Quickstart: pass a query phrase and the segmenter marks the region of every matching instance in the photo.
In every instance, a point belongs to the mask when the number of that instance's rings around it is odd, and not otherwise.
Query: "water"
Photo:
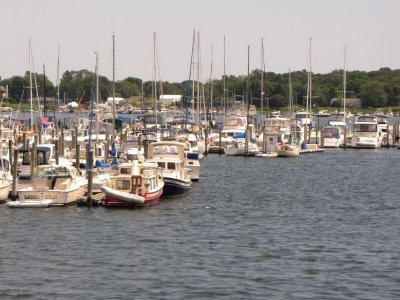
[[[186,196],[166,200],[153,207],[141,209],[117,209],[76,207],[37,209],[9,209],[4,205],[0,205],[0,299],[400,299],[400,207],[398,193],[398,164],[400,153],[397,149],[363,150],[346,149],[303,155],[297,158],[251,158],[210,155],[202,161],[201,181],[194,184],[192,191]]]

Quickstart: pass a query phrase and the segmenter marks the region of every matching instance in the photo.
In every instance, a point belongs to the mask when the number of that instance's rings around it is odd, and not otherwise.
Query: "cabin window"
[[[377,125],[375,124],[354,124],[353,127],[353,131],[356,132],[376,132],[377,130]]]
[[[165,163],[163,162],[158,162],[157,164],[159,168],[160,168],[164,169],[165,167]]]
[[[130,188],[130,181],[128,180],[117,180],[116,183],[116,187],[121,190],[129,190]]]
[[[129,168],[121,168],[120,170],[120,174],[129,174]]]
[[[142,184],[142,178],[140,177],[132,177],[132,183],[133,187],[140,187]]]
[[[175,163],[169,162],[167,164],[167,169],[174,170],[175,170]]]

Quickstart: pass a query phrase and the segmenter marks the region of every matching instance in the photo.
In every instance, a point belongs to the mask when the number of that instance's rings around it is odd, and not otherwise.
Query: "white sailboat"
[[[295,157],[300,155],[300,147],[296,140],[296,135],[292,134],[292,129],[290,126],[290,135],[289,139],[287,143],[283,143],[278,147],[277,152],[277,153],[279,157]],[[293,105],[292,92],[291,77],[291,73],[289,69],[289,112],[291,116],[292,114],[292,109]]]

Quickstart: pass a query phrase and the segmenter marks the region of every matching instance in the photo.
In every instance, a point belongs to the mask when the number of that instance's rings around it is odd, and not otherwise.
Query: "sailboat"
[[[323,128],[324,147],[329,148],[338,148],[346,145],[344,133],[347,129],[346,120],[346,46],[344,49],[344,56],[343,79],[343,113],[332,114],[329,121],[328,120],[328,125]]]
[[[289,139],[287,143],[283,143],[279,146],[277,150],[278,156],[283,157],[294,157],[299,156],[300,152],[300,147],[296,140],[296,135],[292,133],[292,126],[290,126],[290,134]],[[292,111],[293,103],[292,94],[291,73],[289,69],[289,112],[292,117]]]

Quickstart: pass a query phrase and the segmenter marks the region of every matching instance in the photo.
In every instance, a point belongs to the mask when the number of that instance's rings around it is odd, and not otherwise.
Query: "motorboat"
[[[10,207],[36,207],[57,206],[63,206],[75,203],[86,194],[87,186],[87,179],[79,173],[77,169],[71,165],[46,165],[37,167],[37,175],[33,178],[31,186],[22,188],[17,191],[18,195],[18,201],[11,201],[6,204]]]
[[[161,171],[161,174],[164,180],[164,195],[176,195],[183,194],[189,191],[192,185],[192,182],[189,174],[189,170],[185,166],[185,148],[186,144],[174,141],[161,141],[152,143],[149,146],[146,162],[155,162]]]
[[[337,126],[328,125],[323,128],[323,143],[324,147],[329,148],[338,148],[344,145],[344,136],[341,127]]]
[[[376,116],[368,116],[364,115],[362,116],[358,116],[353,124],[353,134],[351,142],[351,148],[381,148],[383,139],[383,134],[381,129],[378,125],[378,121]]]
[[[135,160],[131,162],[118,164],[118,174],[109,177],[109,184],[101,187],[102,192],[106,195],[102,203],[107,206],[126,206],[141,207],[157,203],[162,194],[163,194],[164,182],[157,169],[157,164],[153,163],[144,162],[140,160]]]

